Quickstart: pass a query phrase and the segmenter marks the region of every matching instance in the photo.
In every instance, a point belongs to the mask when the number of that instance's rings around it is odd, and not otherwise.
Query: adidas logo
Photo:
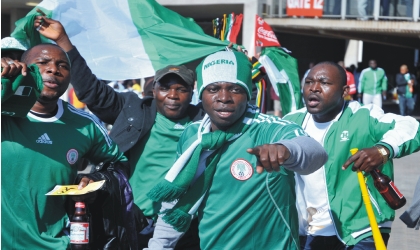
[[[39,137],[36,141],[36,143],[47,144],[52,144],[52,142],[48,136],[47,133],[45,133]]]
[[[177,123],[176,125],[175,123],[174,129],[185,129],[185,127],[179,123]]]

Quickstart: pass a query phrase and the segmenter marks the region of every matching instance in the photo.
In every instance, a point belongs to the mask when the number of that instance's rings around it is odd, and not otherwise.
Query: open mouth
[[[216,114],[221,118],[227,118],[234,114],[234,110],[228,109],[218,109],[220,110],[215,110]]]
[[[46,80],[43,81],[44,85],[45,86],[51,89],[59,88],[57,87],[59,86],[56,81]]]
[[[313,95],[312,95],[308,97],[308,106],[313,107],[317,106],[320,102],[319,98],[317,96]]]

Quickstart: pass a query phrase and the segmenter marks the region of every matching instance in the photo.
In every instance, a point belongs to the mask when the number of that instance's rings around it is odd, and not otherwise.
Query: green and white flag
[[[292,111],[294,111],[303,107],[300,82],[297,69],[298,67],[296,59],[288,54],[284,49],[277,47],[264,47],[258,60],[263,65],[272,84],[275,92],[280,98],[283,116]]]
[[[229,42],[220,40],[207,35],[202,30],[193,20],[184,17],[160,5],[154,0],[44,0],[24,18],[16,22],[16,28],[12,36],[21,39],[29,39],[37,33],[30,22],[36,13],[36,8],[40,8],[50,18],[60,21],[63,25],[72,42],[78,49],[93,72],[100,78],[110,80],[136,79],[155,75],[156,70],[171,64],[178,65],[193,61],[223,49]]]

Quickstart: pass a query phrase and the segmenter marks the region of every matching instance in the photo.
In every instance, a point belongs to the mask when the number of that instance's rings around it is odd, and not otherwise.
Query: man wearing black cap
[[[175,160],[177,143],[181,134],[186,126],[192,122],[201,119],[204,115],[204,111],[190,104],[194,85],[194,72],[183,66],[171,65],[157,71],[154,79],[153,88],[154,98],[147,98],[141,99],[133,92],[117,93],[103,81],[97,79],[77,50],[71,43],[62,25],[57,21],[42,17],[45,21],[39,32],[44,36],[56,42],[68,55],[73,66],[71,73],[72,81],[77,97],[86,104],[91,111],[103,121],[113,125],[110,136],[129,159],[131,167],[131,176],[129,181],[133,190],[134,202],[148,219],[149,225],[138,236],[141,249],[147,246],[148,239],[152,236],[154,227],[153,225],[160,208],[160,203],[154,202],[146,196],[147,191],[162,179]],[[186,246],[181,240],[178,244],[177,248],[199,249],[197,231],[190,236],[185,235],[183,241],[189,244]],[[34,26],[39,26],[36,20]]]

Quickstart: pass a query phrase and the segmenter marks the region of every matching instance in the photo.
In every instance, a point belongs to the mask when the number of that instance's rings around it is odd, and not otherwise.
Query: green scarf
[[[220,149],[227,143],[240,137],[250,126],[254,117],[258,116],[258,108],[254,106],[248,105],[248,109],[240,119],[236,122],[226,131],[217,130],[219,131],[210,132],[210,119],[207,114],[203,119],[198,130],[197,139],[177,160],[168,172],[164,180],[157,184],[147,195],[152,200],[158,202],[170,202],[179,199],[177,203],[173,208],[163,212],[164,216],[162,218],[165,222],[171,225],[179,232],[185,232],[189,228],[192,217],[195,213],[210,186],[220,158],[223,153]],[[201,152],[204,150],[214,150],[207,160],[208,163],[204,172],[191,186],[191,184],[198,168]]]
[[[24,118],[36,102],[39,97],[41,92],[43,88],[43,80],[38,68],[36,64],[30,64],[27,69],[27,76],[20,75],[10,78],[1,78],[2,85],[1,96],[1,114],[4,115]]]

